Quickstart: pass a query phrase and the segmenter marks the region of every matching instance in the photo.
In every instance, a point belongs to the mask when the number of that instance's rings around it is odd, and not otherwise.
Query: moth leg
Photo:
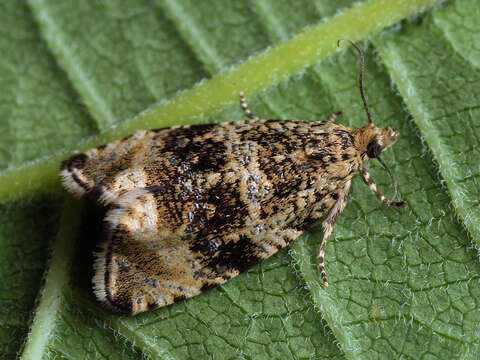
[[[244,93],[242,92],[243,91],[239,92],[239,97],[240,105],[243,111],[245,116],[253,120],[260,120],[260,118],[253,114],[250,110],[247,105],[244,97]]]
[[[377,188],[375,183],[366,169],[362,166],[360,166],[359,169],[362,178],[366,184],[375,194],[380,201],[384,204],[390,206],[403,206],[407,204],[407,202],[403,201],[399,202],[393,201],[389,199],[385,198],[385,197]]]
[[[320,271],[324,286],[327,287],[328,283],[325,271],[324,264],[324,258],[326,246],[328,240],[331,234],[334,225],[336,220],[347,204],[349,192],[351,181],[349,180],[345,185],[343,189],[340,191],[338,199],[327,216],[322,223],[323,229],[324,230],[322,242],[319,249],[317,257],[318,265]]]
[[[333,122],[337,119],[336,118],[344,114],[344,112],[345,111],[342,110],[338,111],[331,115],[331,116],[328,121],[329,122]]]

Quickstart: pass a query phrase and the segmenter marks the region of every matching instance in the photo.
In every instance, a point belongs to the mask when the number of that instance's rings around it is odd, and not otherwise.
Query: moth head
[[[381,152],[396,142],[398,137],[398,133],[394,131],[391,126],[381,129],[370,124],[365,127],[364,136],[363,134],[364,139],[363,144],[359,147],[364,147],[363,152],[367,155],[369,159],[378,158]]]

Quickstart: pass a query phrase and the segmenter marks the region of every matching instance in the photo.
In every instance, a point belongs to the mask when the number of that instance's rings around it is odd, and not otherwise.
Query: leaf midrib
[[[47,344],[55,326],[57,314],[62,304],[64,297],[63,293],[70,283],[70,273],[72,261],[74,253],[74,249],[71,245],[74,241],[80,227],[81,218],[79,214],[81,210],[83,202],[75,201],[72,197],[67,197],[62,209],[62,215],[59,229],[46,275],[45,283],[41,292],[40,300],[35,311],[35,316],[30,329],[29,335],[22,353],[21,359],[41,359],[43,355],[43,351]]]

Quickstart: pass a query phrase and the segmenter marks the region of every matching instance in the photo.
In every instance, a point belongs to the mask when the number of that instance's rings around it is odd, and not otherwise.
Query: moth
[[[324,286],[328,285],[324,264],[325,248],[337,218],[347,203],[352,178],[357,171],[384,205],[401,206],[406,202],[395,202],[396,182],[391,172],[381,159],[380,154],[397,140],[398,135],[391,127],[379,128],[373,124],[364,95],[362,81],[364,59],[361,49],[350,40],[340,39],[350,42],[360,54],[360,91],[369,124],[355,130],[334,122],[344,112],[336,112],[326,122],[262,119],[252,114],[240,92],[240,105],[248,120],[228,123],[181,126],[137,132],[129,137],[75,155],[61,164],[62,185],[78,196],[90,194],[109,209],[104,220],[106,236],[94,263],[94,294],[110,312],[134,315],[198,295],[234,277],[285,247],[313,225],[322,221],[323,237],[318,253],[318,265]],[[378,159],[391,176],[394,186],[394,196],[387,200],[378,189],[364,166],[369,159]]]

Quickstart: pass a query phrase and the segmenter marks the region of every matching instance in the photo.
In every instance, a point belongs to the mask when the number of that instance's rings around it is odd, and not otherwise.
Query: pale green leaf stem
[[[40,300],[35,311],[34,319],[21,358],[27,360],[42,359],[47,345],[56,325],[57,318],[57,314],[64,300],[63,292],[69,287],[70,281],[72,260],[75,248],[72,245],[77,236],[80,225],[81,202],[75,201],[71,198],[67,198],[63,207],[63,212],[57,237],[52,250],[51,260],[46,273],[46,278],[44,286],[41,292]]]

